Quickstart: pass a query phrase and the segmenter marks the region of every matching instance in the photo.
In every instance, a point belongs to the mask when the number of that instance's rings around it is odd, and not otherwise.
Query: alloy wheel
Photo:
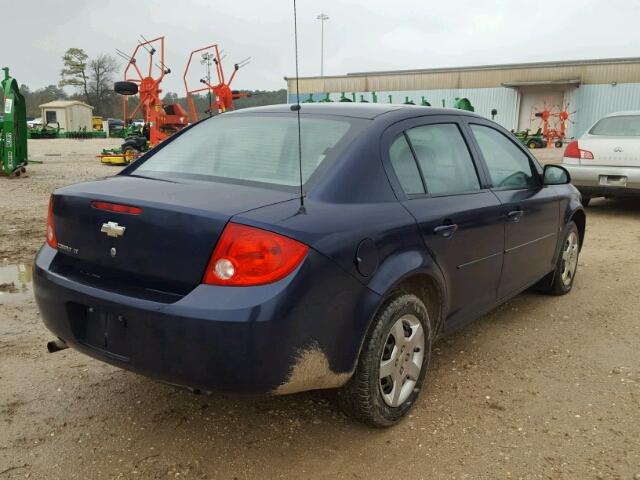
[[[397,407],[403,404],[410,396],[420,375],[424,359],[425,343],[424,332],[421,322],[413,315],[407,314],[398,319],[394,324],[387,336],[381,357],[379,372],[379,383],[382,396],[386,404],[391,407]]]
[[[562,281],[565,286],[569,286],[571,283],[575,275],[577,267],[579,250],[578,236],[576,232],[571,232],[566,239],[563,250],[562,255],[563,262]]]

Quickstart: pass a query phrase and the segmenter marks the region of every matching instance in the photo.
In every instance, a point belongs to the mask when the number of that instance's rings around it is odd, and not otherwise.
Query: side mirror
[[[571,182],[571,178],[569,173],[563,166],[548,164],[550,165],[545,165],[543,172],[543,185],[560,185],[567,184]]]

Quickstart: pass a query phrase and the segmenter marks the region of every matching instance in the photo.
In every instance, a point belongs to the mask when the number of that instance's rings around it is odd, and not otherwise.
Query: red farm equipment
[[[191,121],[194,122],[198,120],[198,115],[193,96],[206,91],[209,96],[209,105],[206,111],[209,115],[225,112],[234,108],[233,101],[239,98],[250,96],[249,92],[242,92],[231,89],[231,85],[239,69],[247,65],[250,61],[250,57],[235,64],[233,72],[226,82],[222,61],[221,52],[217,44],[213,44],[192,51],[188,60],[183,77]],[[199,54],[200,58],[200,64],[206,68],[205,76],[199,79],[199,83],[204,85],[190,89],[188,78],[194,57]],[[218,83],[212,83],[212,66]]]
[[[120,151],[115,150],[105,151],[100,156],[103,163],[118,164],[126,164],[138,157],[141,152],[153,147],[169,136],[188,125],[188,114],[180,104],[164,104],[161,99],[161,83],[165,76],[172,71],[165,65],[165,40],[163,36],[148,41],[142,36],[142,41],[138,43],[131,56],[119,50],[115,51],[128,62],[124,71],[124,80],[115,83],[114,88],[115,92],[124,96],[123,101],[124,122],[129,134],[125,139]],[[127,97],[138,94],[138,102],[131,112],[127,116]],[[134,121],[137,116],[143,118],[143,124],[138,129],[134,128]],[[144,59],[145,54],[149,60]],[[159,58],[155,57],[159,52]]]
[[[568,103],[562,107],[558,105],[550,107],[545,103],[543,109],[539,111],[534,111],[533,118],[539,118],[541,122],[542,135],[546,142],[547,149],[554,145],[557,149],[562,147],[566,138],[567,122],[574,123],[569,117],[576,112],[568,112]],[[554,125],[550,122],[555,119]],[[555,107],[559,111],[553,111]]]
[[[576,113],[575,110],[571,112],[569,110],[569,103],[565,103],[556,115],[558,119],[557,124],[559,126],[558,130],[561,141],[565,139],[567,130],[567,121],[573,124],[575,123],[570,117]]]

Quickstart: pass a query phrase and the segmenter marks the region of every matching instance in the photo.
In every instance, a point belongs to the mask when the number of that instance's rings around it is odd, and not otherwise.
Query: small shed
[[[92,127],[93,107],[78,100],[56,100],[40,105],[41,115],[43,124],[54,124],[58,123],[64,132],[75,132],[84,130],[88,131],[92,131]]]

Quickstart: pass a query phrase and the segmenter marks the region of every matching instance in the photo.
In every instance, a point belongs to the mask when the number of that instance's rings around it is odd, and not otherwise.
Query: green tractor
[[[62,128],[60,127],[59,122],[55,122],[31,128],[28,131],[28,137],[32,139],[51,139],[60,137]]]
[[[19,90],[17,81],[9,75],[9,69],[4,66],[4,79],[0,82],[4,93],[3,119],[0,125],[1,130],[0,139],[0,174],[11,176],[18,176],[26,171],[26,167],[28,163],[27,148],[27,133],[25,100]]]
[[[540,127],[536,132],[532,134],[529,129],[527,129],[520,131],[512,131],[512,132],[518,140],[530,149],[542,148],[546,148],[547,142],[542,134],[542,130]]]
[[[143,153],[149,150],[149,128],[147,123],[141,127],[129,122],[123,133],[124,141],[120,148],[104,149],[98,156],[103,164],[120,165],[118,166],[127,165],[139,157]]]

